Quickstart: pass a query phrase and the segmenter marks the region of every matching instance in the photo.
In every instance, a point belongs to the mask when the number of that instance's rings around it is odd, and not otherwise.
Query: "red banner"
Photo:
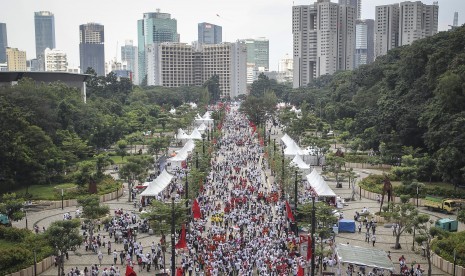
[[[183,269],[179,267],[176,269],[176,276],[183,276]]]
[[[136,272],[132,269],[132,267],[128,265],[126,268],[125,276],[137,276]]]
[[[200,219],[201,217],[201,212],[200,207],[197,200],[195,199],[193,203],[192,210],[194,219]]]
[[[297,276],[304,276],[304,270],[299,264],[298,269],[298,271]]]
[[[182,227],[180,240],[178,242],[175,246],[176,249],[180,249],[188,247],[187,246],[186,237],[186,233],[185,224],[183,224]]]
[[[312,238],[310,237],[308,237],[307,252],[307,261],[309,261],[312,257],[313,252],[312,251]]]
[[[294,216],[293,216],[291,208],[287,200],[286,203],[287,218],[292,222],[296,221],[295,220]]]

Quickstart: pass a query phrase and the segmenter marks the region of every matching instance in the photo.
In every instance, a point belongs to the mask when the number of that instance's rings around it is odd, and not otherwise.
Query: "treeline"
[[[352,71],[339,72],[331,76],[324,76],[310,83],[308,87],[284,91],[281,98],[298,105],[305,101],[310,112],[327,122],[340,134],[344,134],[342,139],[359,141],[358,149],[367,150],[372,149],[382,156],[384,162],[399,164],[402,156],[410,155],[416,160],[421,160],[426,172],[418,176],[422,180],[441,180],[459,185],[464,183],[465,177],[465,26],[449,32],[442,32],[432,37],[416,41],[412,45],[393,49],[386,55],[378,58],[374,63]]]
[[[38,85],[30,80],[22,80],[17,85],[9,87],[0,87],[0,191],[14,190],[22,186],[58,182],[63,181],[65,171],[72,171],[76,164],[109,147],[127,135],[168,126],[177,127],[188,121],[171,115],[167,112],[173,107],[178,107],[180,113],[191,112],[187,106],[180,106],[186,102],[198,103],[209,99],[205,88],[197,87],[164,88],[160,87],[133,87],[129,80],[123,78],[118,80],[114,74],[110,74],[106,77],[98,77],[90,70],[91,77],[87,83],[87,103],[84,103],[80,91],[59,83]]]

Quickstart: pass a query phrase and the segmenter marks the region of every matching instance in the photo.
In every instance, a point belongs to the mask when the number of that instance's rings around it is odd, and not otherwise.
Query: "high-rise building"
[[[44,55],[45,48],[53,49],[56,47],[55,42],[55,29],[54,14],[48,11],[40,11],[34,13],[35,31],[36,54],[36,58],[38,65],[38,71],[45,71]]]
[[[218,75],[221,93],[221,97],[225,98],[229,97],[233,98],[246,92],[246,47],[243,42],[214,44],[203,44],[196,47],[182,43],[175,43],[166,42],[153,44],[147,47],[147,85],[153,85],[171,87],[187,86],[192,85],[200,86],[206,81],[214,75]]]
[[[399,4],[385,5],[376,7],[375,37],[375,57],[386,54],[388,50],[400,46],[411,44],[413,41],[434,35],[438,32],[438,6],[436,1],[433,5],[426,5],[419,1],[414,2],[406,1]]]
[[[278,74],[277,81],[280,82],[291,82],[292,84],[293,78],[293,58],[287,54],[286,54],[284,58],[279,61]]]
[[[239,40],[243,43],[245,43],[247,50],[247,84],[251,84],[254,81],[258,79],[258,72],[264,72],[269,70],[269,40],[263,37],[260,37],[255,39],[247,39]]]
[[[222,27],[220,26],[204,22],[198,24],[198,43],[203,44],[218,44],[222,43]]]
[[[328,74],[332,74],[339,70],[351,70],[354,66],[355,44],[355,19],[356,15],[355,8],[350,5],[340,5],[329,0],[320,0],[312,5],[298,6],[293,6],[293,64],[294,68],[293,73],[293,87],[298,87],[307,85],[313,78]]]
[[[381,56],[386,54],[389,50],[399,46],[399,4],[388,5],[376,6],[375,23],[375,57]]]
[[[8,46],[7,33],[6,24],[4,23],[0,23],[0,63],[5,63],[7,59],[6,54],[6,49]]]
[[[147,77],[147,66],[146,61],[147,57],[146,50],[151,44],[166,42],[179,42],[179,35],[177,32],[177,21],[168,13],[161,13],[158,9],[157,12],[145,13],[143,15],[143,19],[138,20],[138,83],[141,83]]]
[[[131,73],[133,77],[133,81],[138,84],[137,73],[138,69],[137,62],[138,64],[137,53],[137,47],[132,45],[134,44],[132,40],[126,40],[124,45],[121,48],[121,59],[124,64],[124,61],[127,65],[125,70],[131,71]]]
[[[98,76],[105,76],[105,64],[104,41],[104,26],[100,24],[96,23],[88,23],[79,26],[80,38],[80,43],[79,47],[80,53],[80,63],[81,73],[85,73],[88,68],[93,68]]]
[[[374,19],[366,19],[364,20],[356,20],[356,38],[355,61],[355,68],[357,68],[361,65],[373,63],[374,59]]]
[[[356,19],[361,19],[361,14],[362,0],[339,0],[339,5],[348,5],[354,7],[356,10]]]
[[[25,51],[21,51],[16,48],[9,48],[9,46],[6,50],[7,61],[7,65],[8,71],[25,71],[27,70],[26,59],[26,53]]]
[[[46,48],[44,52],[45,70],[45,71],[58,72],[67,72],[68,63],[67,60],[67,55],[64,51],[56,49],[52,49]]]

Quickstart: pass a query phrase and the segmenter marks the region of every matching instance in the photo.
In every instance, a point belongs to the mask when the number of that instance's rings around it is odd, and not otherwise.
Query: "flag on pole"
[[[181,236],[178,242],[175,246],[176,249],[182,249],[187,247],[186,237],[186,233],[185,224],[182,225]]]
[[[183,269],[179,267],[176,269],[176,276],[183,276]]]
[[[128,265],[126,268],[125,276],[137,276],[136,272],[134,271],[132,267]]]
[[[312,237],[309,236],[308,238],[307,253],[307,261],[309,261],[312,257],[313,252],[312,251]]]
[[[194,219],[200,219],[201,217],[201,212],[200,207],[196,198],[193,203],[192,210]]]
[[[293,215],[292,212],[291,208],[288,202],[289,201],[286,201],[286,205],[287,217],[291,222],[294,222],[295,220]]]
[[[299,264],[298,269],[298,271],[297,276],[304,276],[304,270]]]

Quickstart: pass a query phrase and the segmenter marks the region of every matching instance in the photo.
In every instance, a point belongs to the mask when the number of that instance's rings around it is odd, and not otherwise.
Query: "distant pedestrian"
[[[374,248],[376,240],[376,236],[373,234],[371,238],[373,246]]]
[[[100,250],[98,253],[98,258],[100,266],[102,264],[103,256],[102,252]]]
[[[369,243],[370,239],[370,234],[368,230],[365,235],[365,241]]]
[[[361,222],[358,226],[358,230],[359,234],[361,233],[362,225],[362,224]]]
[[[113,252],[114,265],[116,265],[118,256],[118,254],[115,248]]]

